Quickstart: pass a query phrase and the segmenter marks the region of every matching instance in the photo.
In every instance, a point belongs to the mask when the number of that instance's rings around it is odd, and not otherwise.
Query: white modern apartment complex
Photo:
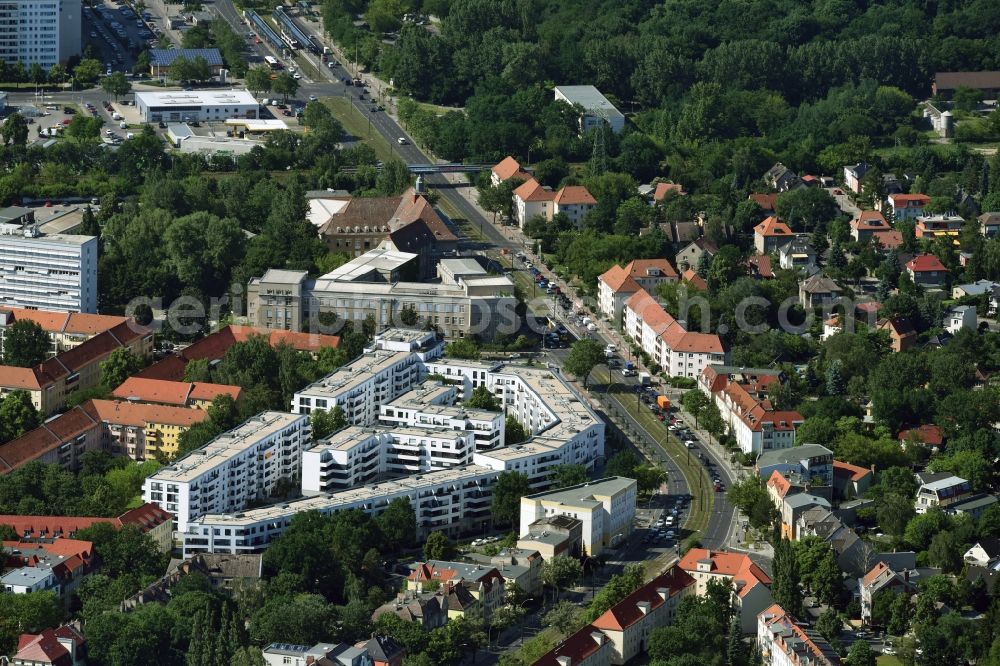
[[[98,240],[91,236],[38,233],[34,225],[0,224],[0,305],[32,309],[90,313],[97,313]]]
[[[631,531],[636,509],[637,485],[635,480],[622,477],[611,477],[554,491],[522,497],[520,505],[520,535],[529,533],[531,524],[540,519],[555,516],[567,516],[581,521],[584,551],[590,556],[597,556],[606,548],[613,546],[628,536]]]
[[[498,471],[474,465],[464,467],[438,471],[311,497],[284,504],[253,509],[238,513],[205,515],[191,522],[183,536],[184,558],[199,552],[242,553],[260,551],[284,531],[297,513],[314,510],[326,515],[336,512],[357,509],[373,515],[381,514],[396,498],[406,498],[414,509],[419,538],[433,531],[443,531],[454,534],[485,527],[489,524],[492,498],[491,490],[499,475]]]
[[[27,68],[36,63],[47,70],[57,64],[65,64],[70,58],[80,55],[82,48],[82,13],[80,0],[4,0],[0,5],[0,59],[11,65],[20,62]]]
[[[144,484],[144,500],[155,504],[174,515],[174,530],[185,533],[191,521],[210,513],[228,513],[242,510],[252,501],[268,497],[280,479],[295,479],[299,476],[303,451],[309,443],[311,431],[308,417],[280,412],[263,412],[233,429],[216,437],[203,447],[192,452],[147,478]]]
[[[184,534],[185,552],[211,551],[240,552],[261,549],[286,526],[296,513],[314,508],[326,513],[354,507],[377,515],[396,497],[408,497],[415,508],[420,534],[439,529],[454,534],[481,528],[488,519],[492,485],[501,471],[518,471],[527,475],[533,488],[542,489],[550,483],[554,465],[581,464],[591,468],[604,453],[604,423],[555,371],[543,368],[440,359],[441,347],[428,332],[394,329],[377,336],[372,347],[359,359],[295,394],[291,409],[302,416],[316,409],[343,408],[350,424],[302,453],[302,489],[310,498],[232,515],[219,512],[192,521]],[[464,408],[458,401],[469,398],[477,387],[487,387],[501,402],[505,413]],[[505,446],[503,435],[506,414],[515,416],[533,436],[521,445]]]

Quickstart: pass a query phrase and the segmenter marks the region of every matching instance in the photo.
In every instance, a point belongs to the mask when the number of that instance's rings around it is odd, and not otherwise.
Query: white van
[[[126,135],[126,139],[133,139],[135,135],[131,132],[127,132]]]
[[[122,120],[123,118],[120,113],[116,111],[112,113],[112,119],[118,121]]]
[[[121,121],[118,126],[122,129],[126,129],[127,128],[127,124],[125,121]]]

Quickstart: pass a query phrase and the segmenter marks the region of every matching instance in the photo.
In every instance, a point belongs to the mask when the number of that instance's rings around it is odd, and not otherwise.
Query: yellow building
[[[104,426],[105,432],[105,447],[115,454],[124,455],[137,460],[149,459],[157,456],[172,457],[177,454],[180,435],[194,425],[208,418],[205,410],[109,400],[94,400],[89,402]]]

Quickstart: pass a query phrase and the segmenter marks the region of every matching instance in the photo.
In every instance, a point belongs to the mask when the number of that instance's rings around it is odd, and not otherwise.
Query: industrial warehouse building
[[[142,120],[146,122],[180,122],[213,121],[221,122],[233,118],[257,119],[260,107],[258,101],[246,90],[206,90],[198,91],[135,92],[136,105]]]

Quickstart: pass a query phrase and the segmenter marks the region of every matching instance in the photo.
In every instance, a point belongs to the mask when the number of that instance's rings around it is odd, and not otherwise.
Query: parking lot
[[[83,14],[85,40],[95,51],[95,55],[100,58],[106,73],[113,71],[131,72],[137,56],[143,50],[156,44],[156,34],[153,27],[147,22],[154,17],[146,10],[141,16],[125,4],[118,5],[110,1],[95,4],[93,8],[85,6]]]

